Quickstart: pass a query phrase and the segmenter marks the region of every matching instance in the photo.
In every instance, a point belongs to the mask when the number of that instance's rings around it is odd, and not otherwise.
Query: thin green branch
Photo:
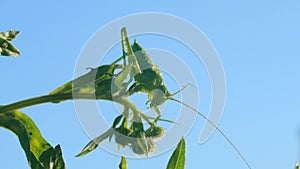
[[[36,105],[47,103],[56,103],[69,100],[95,100],[97,97],[93,94],[78,94],[74,95],[70,94],[55,94],[51,95],[46,95],[32,98],[23,100],[16,102],[3,106],[0,107],[0,113],[2,113],[20,109]],[[148,116],[147,116],[142,112],[141,112],[135,104],[131,102],[125,97],[119,97],[118,99],[110,100],[121,104],[128,108],[130,108],[136,115],[140,116],[151,125],[152,125],[152,123]]]
[[[0,113],[2,113],[6,112],[23,108],[40,104],[52,102],[52,103],[57,102],[55,103],[60,102],[68,100],[81,99],[89,99],[91,100],[96,98],[94,94],[77,94],[74,96],[71,94],[55,94],[51,95],[46,95],[23,100],[10,104],[0,107]]]

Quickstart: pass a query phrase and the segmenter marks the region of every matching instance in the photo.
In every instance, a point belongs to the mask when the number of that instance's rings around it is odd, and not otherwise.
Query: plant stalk
[[[52,102],[52,103],[56,103],[69,100],[80,99],[89,99],[91,100],[96,98],[97,97],[93,94],[77,94],[74,96],[71,94],[55,94],[51,95],[46,95],[32,98],[23,100],[0,107],[0,113],[2,113],[15,110],[40,104]]]
[[[74,95],[70,94],[55,94],[51,95],[45,95],[28,99],[23,100],[16,102],[3,106],[0,107],[0,113],[8,112],[11,111],[28,107],[41,104],[48,103],[56,103],[69,100],[80,100],[78,99],[85,100],[96,100],[96,98],[95,94],[78,94]],[[142,117],[145,120],[151,125],[152,125],[152,123],[148,116],[147,116],[142,112],[131,102],[125,97],[119,97],[118,99],[110,100],[121,104],[130,108],[133,112],[135,114]]]

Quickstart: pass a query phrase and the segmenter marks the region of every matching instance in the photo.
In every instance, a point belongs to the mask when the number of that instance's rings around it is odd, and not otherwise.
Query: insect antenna
[[[204,119],[210,123],[225,139],[232,147],[240,157],[247,166],[250,169],[251,169],[251,167],[247,160],[245,158],[242,154],[229,138],[225,135],[225,133],[221,131],[217,125],[216,125],[203,114],[191,106],[181,101],[171,97],[169,99],[176,102],[181,104],[192,110],[202,117]],[[183,89],[187,86],[186,84]],[[178,93],[177,91],[176,94]],[[181,88],[180,90],[182,90]]]
[[[189,86],[196,87],[192,85],[193,84],[188,83],[185,85],[180,89],[174,93],[169,96],[173,96],[179,93],[185,89],[185,88]]]

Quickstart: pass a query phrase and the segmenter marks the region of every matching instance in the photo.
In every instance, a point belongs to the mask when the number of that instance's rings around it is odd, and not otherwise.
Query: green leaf
[[[99,143],[101,142],[112,135],[114,131],[114,129],[110,128],[110,129],[101,135],[97,137],[88,143],[78,155],[75,156],[78,157],[79,157],[87,154],[97,148]]]
[[[33,121],[29,117],[22,113],[18,111],[12,111],[10,112],[0,113],[0,126],[5,128],[13,132],[18,136],[20,143],[22,147],[25,152],[29,165],[33,169],[55,169],[50,167],[50,163],[53,158],[56,162],[54,166],[64,166],[64,163],[60,148],[53,148],[42,136],[39,130]]]
[[[122,155],[121,161],[119,165],[119,169],[127,169],[127,165],[126,158],[125,159]]]
[[[64,169],[66,168],[65,165],[62,155],[61,147],[58,144],[54,149],[54,150],[50,159],[50,168],[53,169]]]
[[[148,68],[153,68],[154,66],[154,64],[152,62],[150,57],[146,51],[141,45],[136,42],[136,39],[132,45],[133,52],[134,52],[140,68],[143,70],[150,69]]]
[[[96,98],[99,99],[104,99],[111,100],[111,81],[114,71],[117,66],[118,65],[112,64],[110,65],[103,65],[96,68],[91,68],[90,67],[91,71],[61,86],[49,93],[49,95],[60,94],[73,94],[73,95],[79,93],[84,94],[96,94]]]
[[[138,145],[146,156],[150,155],[149,154],[147,147],[147,139],[146,141],[145,136],[144,134],[142,138],[135,138],[137,139],[137,143]]]
[[[0,37],[0,55],[5,56],[18,56],[20,55],[20,51],[13,45],[7,40]]]
[[[20,55],[20,51],[15,47],[9,41],[13,40],[19,33],[19,32],[20,31],[10,30],[6,32],[0,32],[0,55],[5,56],[18,56]]]
[[[296,162],[295,167],[295,169],[299,169],[299,164],[300,163]]]
[[[11,30],[4,32],[0,32],[0,38],[10,41],[14,39],[15,39],[15,38],[19,33],[21,31],[12,30]]]
[[[113,123],[112,128],[116,128],[116,127],[122,119],[124,116],[122,115],[120,115],[116,117]]]
[[[183,137],[178,144],[177,147],[173,153],[168,163],[167,168],[168,169],[184,169],[185,161],[185,141]]]

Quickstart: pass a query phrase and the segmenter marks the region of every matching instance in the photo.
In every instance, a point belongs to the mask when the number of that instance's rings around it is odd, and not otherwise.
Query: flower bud
[[[161,139],[164,135],[165,132],[163,127],[156,126],[152,126],[145,131],[146,137],[149,137],[153,139]]]

